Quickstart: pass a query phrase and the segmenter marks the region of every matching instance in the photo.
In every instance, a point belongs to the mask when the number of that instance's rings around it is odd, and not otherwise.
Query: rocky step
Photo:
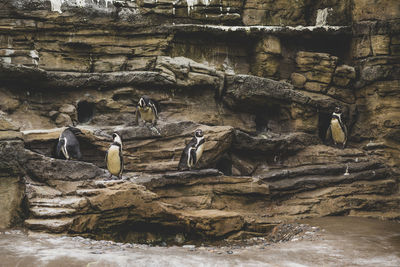
[[[24,131],[24,140],[27,148],[38,153],[43,156],[27,165],[36,180],[45,182],[51,178],[58,180],[86,180],[110,174],[104,168],[104,157],[111,140],[110,133],[117,131],[123,138],[124,171],[157,172],[176,171],[182,150],[187,142],[193,137],[193,132],[199,127],[207,134],[207,145],[198,167],[209,166],[215,166],[218,158],[228,150],[232,139],[233,128],[229,126],[213,126],[201,125],[188,121],[166,123],[160,121],[156,127],[144,127],[140,126],[128,127],[80,127],[84,134],[77,137],[81,145],[82,161],[69,161],[54,159],[53,150],[62,128],[39,130]],[[55,168],[62,170],[50,177],[45,174]],[[60,176],[61,171],[64,175]]]
[[[44,231],[54,233],[60,233],[66,231],[73,222],[74,218],[62,218],[58,219],[29,219],[25,220],[24,225],[29,229],[33,230]]]
[[[88,203],[87,199],[83,197],[71,196],[64,196],[64,197],[42,198],[33,198],[28,200],[31,207],[32,206],[42,207],[57,208],[64,208],[77,209],[81,209],[84,207],[88,205]]]
[[[310,165],[302,166],[291,168],[287,168],[276,170],[269,171],[257,176],[257,177],[266,182],[271,182],[278,181],[284,179],[293,179],[297,177],[303,176],[322,175],[338,175],[345,174],[346,172],[350,174],[362,171],[378,169],[384,168],[384,164],[380,162],[376,161],[370,161],[366,162],[355,162],[334,164],[314,165]]]
[[[320,140],[315,136],[310,134],[299,132],[276,134],[273,136],[269,136],[261,134],[257,136],[253,136],[249,134],[239,130],[234,130],[234,140],[232,146],[233,149],[241,152],[244,151],[251,154],[269,154],[273,153],[280,154],[284,154],[293,153],[303,149],[310,146],[319,144]]]
[[[385,180],[365,181],[365,180],[339,184],[302,192],[294,195],[289,199],[283,201],[269,207],[266,213],[260,215],[269,222],[275,222],[290,218],[297,219],[307,217],[317,217],[344,214],[362,214],[367,211],[370,217],[381,218],[378,214],[396,214],[400,205],[400,196],[392,193],[397,191],[396,181],[392,179],[383,179]]]
[[[245,221],[242,215],[236,212],[229,211],[225,211],[213,209],[206,209],[202,210],[186,210],[180,213],[178,216],[181,220],[186,221],[190,221],[196,232],[199,232],[209,236],[219,237],[236,232],[242,229],[245,225]]]
[[[288,195],[305,191],[309,190],[313,190],[319,188],[328,187],[332,185],[344,184],[348,184],[357,181],[365,181],[385,179],[390,175],[388,168],[381,168],[351,173],[345,173],[334,175],[325,175],[323,174],[298,176],[293,178],[285,178],[275,181],[271,182],[267,182],[270,189],[271,195],[279,196]]]
[[[224,175],[219,171],[215,169],[204,169],[202,170],[197,170],[177,172],[168,172],[157,177],[141,177],[135,181],[143,185],[148,189],[158,193],[160,196],[174,198],[184,196],[208,195],[212,194],[223,195],[238,195],[243,196],[256,195],[264,199],[269,199],[269,187],[259,179],[251,177],[229,176]],[[185,190],[178,189],[176,188],[181,188],[185,185]]]
[[[31,214],[36,218],[49,218],[66,216],[75,214],[76,212],[76,210],[75,209],[65,208],[58,208],[40,207],[31,207],[30,210]]]

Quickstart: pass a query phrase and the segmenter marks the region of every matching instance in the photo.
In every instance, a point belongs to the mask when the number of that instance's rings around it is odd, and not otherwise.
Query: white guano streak
[[[80,7],[87,7],[86,0],[77,0],[73,1],[69,0],[50,0],[51,4],[51,10],[54,11],[61,13],[62,13],[61,7],[64,2],[70,2],[70,5],[74,5]],[[111,4],[115,1],[113,0],[105,0],[106,9],[107,8],[108,8],[110,4]],[[99,5],[101,1],[97,0],[91,0],[91,2],[97,5]]]
[[[187,4],[188,12],[189,15],[190,13],[190,12],[194,7],[194,6],[199,4],[200,1],[203,5],[208,6],[212,0],[186,0]]]
[[[327,8],[323,9],[318,9],[317,13],[316,22],[315,26],[323,26],[327,25],[327,19],[329,11],[329,9]]]
[[[52,11],[56,11],[60,13],[62,13],[61,8],[61,6],[64,0],[50,0],[51,4],[51,9]]]

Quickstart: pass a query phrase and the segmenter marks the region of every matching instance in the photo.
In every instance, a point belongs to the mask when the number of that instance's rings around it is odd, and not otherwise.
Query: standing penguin
[[[194,167],[201,157],[203,153],[204,149],[205,138],[204,137],[203,132],[201,129],[197,129],[195,132],[194,136],[191,141],[187,144],[182,153],[178,166],[178,170],[182,170],[189,169],[189,170],[193,167]]]
[[[115,133],[113,133],[112,138],[113,138],[113,142],[110,146],[106,154],[105,161],[106,159],[107,169],[109,170],[110,174],[110,178],[114,175],[119,177],[120,178],[122,177],[123,167],[124,167],[122,151],[122,141],[119,135]]]
[[[335,145],[341,144],[343,149],[345,147],[347,140],[348,136],[347,135],[347,129],[345,124],[343,123],[342,118],[342,113],[340,107],[336,107],[334,112],[332,114],[330,125],[327,131],[326,136],[326,140],[332,139]]]
[[[136,124],[140,123],[139,122],[139,116],[145,122],[151,122],[154,127],[157,124],[158,114],[157,102],[151,99],[147,96],[142,96],[139,101],[137,106],[136,115]]]
[[[79,160],[81,159],[81,155],[79,142],[76,136],[77,135],[82,134],[82,132],[77,128],[71,127],[69,127],[66,129],[60,134],[58,142],[56,149],[56,156],[59,158],[64,158],[67,160],[71,159],[75,159]]]

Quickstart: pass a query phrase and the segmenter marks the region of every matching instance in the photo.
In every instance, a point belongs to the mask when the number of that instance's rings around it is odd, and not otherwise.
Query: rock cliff
[[[29,229],[127,241],[181,243],[190,240],[208,240],[263,235],[281,222],[306,218],[340,214],[395,219],[400,219],[399,168],[400,113],[399,96],[400,7],[396,0],[310,1],[280,1],[170,0],[104,1],[40,0],[0,1],[0,215],[0,227],[23,225]],[[74,125],[84,133],[79,136],[83,157],[81,161],[67,161],[55,158],[54,150],[59,134],[67,125]],[[205,153],[194,171],[177,172],[177,166],[182,149],[199,127],[206,135]],[[122,180],[109,180],[103,159],[114,131],[122,135],[125,170]],[[349,135],[348,148],[340,149],[330,146],[325,137],[331,114],[337,105],[342,108]],[[160,103],[159,122],[156,127],[134,125],[136,103],[142,95],[149,95]]]

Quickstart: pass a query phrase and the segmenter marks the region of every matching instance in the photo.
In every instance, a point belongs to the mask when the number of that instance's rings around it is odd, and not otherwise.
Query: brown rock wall
[[[0,98],[0,190],[6,199],[2,199],[0,227],[7,227],[27,218],[23,223],[29,229],[127,241],[181,243],[188,239],[238,237],[243,233],[262,235],[277,223],[308,217],[344,214],[399,219],[398,166],[400,128],[399,101],[399,16],[394,1],[304,1],[168,1],[64,1],[60,7],[49,1],[0,1]],[[79,138],[83,155],[82,162],[54,159],[54,147],[63,126],[75,124],[84,133]],[[204,154],[194,171],[176,172],[180,153],[198,127],[204,131],[206,140]],[[350,133],[348,148],[342,150],[322,144],[332,111],[339,105]],[[110,180],[104,164],[104,156],[114,131],[122,135],[125,170],[122,180]],[[142,95],[148,95],[160,103],[158,126],[134,125],[136,103]],[[352,25],[352,27],[329,27],[329,25]]]

